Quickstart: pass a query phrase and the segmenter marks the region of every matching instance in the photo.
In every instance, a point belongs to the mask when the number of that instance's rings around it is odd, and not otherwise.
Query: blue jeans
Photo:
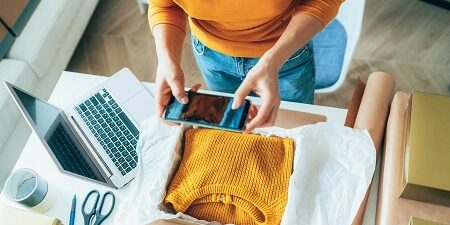
[[[209,90],[230,93],[234,93],[242,82],[248,72],[259,60],[259,58],[234,57],[223,54],[209,48],[192,35],[192,44],[195,58],[204,79]],[[312,43],[308,43],[303,47],[298,50],[284,63],[279,72],[279,84],[280,96],[282,100],[313,104],[314,100],[315,70]]]

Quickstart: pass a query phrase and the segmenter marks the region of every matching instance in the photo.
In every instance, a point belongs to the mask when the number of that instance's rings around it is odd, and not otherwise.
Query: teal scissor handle
[[[95,190],[90,191],[85,198],[82,205],[82,212],[84,219],[84,224],[87,225],[100,225],[112,212],[114,208],[115,202],[115,195],[110,191],[106,192],[102,197],[100,203],[100,205],[98,205],[100,199],[100,195],[99,191],[94,189]],[[102,212],[103,207],[105,199],[107,196],[111,196],[112,200],[112,203],[110,208],[106,214],[101,214]],[[86,211],[86,202],[92,197],[90,196],[94,196],[95,200],[92,208],[90,211]],[[90,223],[93,222],[93,224]]]

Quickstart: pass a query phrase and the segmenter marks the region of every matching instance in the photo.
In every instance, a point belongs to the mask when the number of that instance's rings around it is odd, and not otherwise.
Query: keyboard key
[[[95,96],[99,102],[101,104],[105,103],[105,101],[102,96],[98,93],[96,94],[95,95]]]
[[[80,108],[82,112],[84,112],[88,111],[87,107],[83,104],[82,103],[79,107],[79,110]]]
[[[114,142],[118,141],[118,138],[114,136],[115,137],[111,137],[111,140]]]
[[[114,144],[117,148],[118,147],[122,145],[119,141],[115,141],[117,142],[114,142]]]
[[[135,136],[139,134],[139,131],[138,130],[131,121],[125,114],[124,112],[123,112],[118,115],[123,122],[125,126],[129,129],[131,133]]]
[[[119,131],[119,128],[117,126],[113,126],[115,127],[112,127],[112,131],[115,133]]]
[[[114,109],[118,108],[117,102],[116,104],[115,102],[110,106]]]
[[[134,168],[132,169],[136,168],[137,164],[137,163],[133,161],[134,162],[131,162],[129,163],[131,168]]]
[[[126,168],[126,173],[130,172],[132,170],[132,166],[131,168],[130,166]],[[133,168],[134,168],[134,167],[133,166]]]
[[[120,142],[124,143],[126,140],[125,136],[120,136],[119,139]]]
[[[93,104],[95,106],[99,104],[99,103],[95,97],[93,96],[89,99]]]

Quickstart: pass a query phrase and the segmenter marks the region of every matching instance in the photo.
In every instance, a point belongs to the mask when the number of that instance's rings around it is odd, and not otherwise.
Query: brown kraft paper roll
[[[362,82],[360,78],[358,77],[357,81],[356,81],[351,100],[349,104],[346,118],[344,126],[350,127],[353,128],[356,120],[357,115],[362,99],[366,85],[366,84]]]
[[[401,187],[402,173],[403,168],[402,163],[404,144],[404,137],[405,133],[404,128],[406,119],[405,112],[410,97],[410,93],[402,92],[398,92],[395,96],[392,103],[386,130],[386,135],[385,148],[383,156],[380,177],[376,221],[376,225],[384,225],[409,224],[410,217],[416,217],[445,224],[450,224],[450,207],[441,206],[412,200],[399,198],[398,195]]]
[[[395,81],[392,75],[382,72],[374,72],[369,76],[361,103],[358,112],[354,126],[357,129],[367,129],[374,143],[377,152],[376,153],[377,157],[380,150],[390,106],[391,101],[395,92]],[[358,225],[362,224],[370,190],[370,186],[365,197],[352,224],[353,225]]]

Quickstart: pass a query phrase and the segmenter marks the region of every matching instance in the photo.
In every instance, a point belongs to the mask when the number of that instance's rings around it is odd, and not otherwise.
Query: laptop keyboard
[[[130,120],[114,99],[104,87],[98,92],[82,103],[75,107],[75,109],[84,121],[97,140],[102,146],[112,161],[121,173],[123,176],[136,167],[138,158],[137,157],[136,148],[139,135],[139,131]]]

